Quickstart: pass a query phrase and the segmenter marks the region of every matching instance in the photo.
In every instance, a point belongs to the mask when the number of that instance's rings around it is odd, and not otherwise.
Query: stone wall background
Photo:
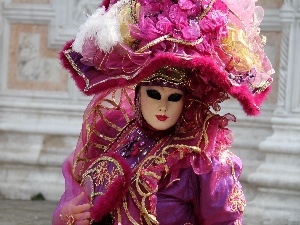
[[[66,156],[74,149],[81,126],[83,112],[89,100],[80,94],[66,72],[62,70],[57,59],[57,54],[65,41],[73,38],[79,26],[85,19],[85,15],[93,12],[99,0],[0,0],[0,150],[0,197],[12,199],[27,199],[40,192],[49,200],[58,200],[64,189],[64,182],[61,172],[61,166]],[[263,106],[262,115],[256,118],[245,117],[237,102],[230,101],[223,105],[223,113],[230,112],[237,116],[238,122],[229,125],[235,134],[235,141],[232,150],[243,159],[244,170],[241,178],[248,203],[245,216],[246,224],[268,224],[273,225],[300,224],[300,66],[300,0],[259,0],[258,4],[265,8],[265,16],[262,26],[262,32],[267,38],[266,51],[276,70],[275,79],[270,97]]]

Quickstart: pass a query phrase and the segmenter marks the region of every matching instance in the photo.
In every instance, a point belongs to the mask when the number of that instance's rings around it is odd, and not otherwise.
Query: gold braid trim
[[[103,150],[103,153],[107,152],[111,146],[118,138],[124,129],[126,129],[131,122],[129,116],[124,109],[120,106],[122,102],[127,100],[130,104],[130,106],[134,107],[133,103],[129,95],[128,91],[133,90],[132,87],[120,89],[121,96],[116,99],[118,93],[112,92],[112,99],[105,98],[101,100],[94,105],[85,113],[83,121],[86,131],[86,139],[84,144],[74,157],[72,173],[77,182],[80,183],[82,179],[82,175],[84,171],[85,164],[90,160],[87,156],[89,147],[93,146]],[[107,119],[103,112],[103,111],[107,110],[120,110],[123,116],[127,123],[124,127],[120,127],[115,124]],[[116,137],[109,137],[101,133],[96,130],[96,124],[100,117],[108,126],[109,126],[117,131],[118,133]],[[90,141],[92,135],[95,135],[106,141],[111,143],[107,145],[101,145],[94,143]],[[105,103],[109,103],[112,107],[108,107]]]
[[[123,201],[123,207],[128,218],[130,222],[134,225],[138,225],[140,224],[136,221],[134,219],[130,214],[130,212],[129,212],[126,200],[125,198]]]
[[[139,23],[138,22],[137,7],[139,7],[136,0],[131,0],[129,6],[130,4],[130,10],[129,8],[130,12],[130,15],[132,19],[133,19],[135,23]]]
[[[200,16],[197,17],[198,20],[202,20],[207,14],[211,9],[216,0],[211,0],[210,4],[209,5]]]
[[[194,46],[200,44],[203,40],[203,38],[199,38],[199,39],[193,42],[186,41],[179,39],[169,37],[169,35],[165,35],[163,36],[153,40],[143,47],[137,50],[136,53],[141,53],[153,46],[157,44],[166,40],[167,41],[168,41],[185,45]]]
[[[209,124],[209,120],[215,115],[211,113],[212,114],[210,114],[206,117],[204,122],[203,124],[202,131],[202,135],[197,144],[197,146],[201,146],[200,145],[202,141],[202,138],[204,138],[205,143],[205,147],[203,148],[207,148],[209,140],[208,139],[207,131]]]
[[[69,55],[74,51],[71,49],[67,49],[69,50],[66,50],[63,52],[65,56],[68,60],[72,66],[73,68],[78,74],[80,76],[84,79],[85,83],[85,87],[88,87],[89,85],[89,81],[88,79],[82,71],[81,71],[73,60],[71,56]]]

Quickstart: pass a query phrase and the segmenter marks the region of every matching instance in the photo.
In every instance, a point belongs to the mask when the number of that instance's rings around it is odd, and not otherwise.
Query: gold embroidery
[[[87,141],[81,150],[80,150],[75,159],[75,162],[74,162],[72,171],[74,176],[76,180],[76,181],[80,183],[81,181],[82,176],[85,163],[89,160],[84,156],[87,155],[87,149],[88,143]],[[79,170],[78,172],[78,168],[79,166]]]
[[[91,127],[89,128],[91,133],[92,131],[97,137],[98,135],[98,137],[110,142],[114,141],[114,138],[111,138],[107,136],[100,133],[96,130]],[[92,143],[96,145],[98,144],[96,143]]]
[[[235,173],[233,160],[232,159],[232,153],[227,150],[220,154],[220,156],[221,162],[230,165],[231,169],[232,176],[234,181],[234,185],[233,186],[231,195],[229,197],[229,201],[231,210],[234,212],[238,212],[238,211],[243,213],[245,209],[246,203],[242,189],[238,186],[238,181]]]
[[[241,188],[238,187],[236,183],[235,183],[233,188],[231,196],[229,198],[230,203],[231,203],[230,207],[233,212],[237,212],[238,211],[240,212],[244,212],[246,204],[246,203],[244,199],[244,195],[241,189]]]
[[[124,68],[123,70],[124,74],[121,74],[117,76],[110,76],[107,78],[97,82],[96,82],[92,84],[91,85],[89,80],[76,64],[73,60],[70,54],[75,51],[71,50],[73,49],[69,49],[64,51],[64,54],[72,66],[73,68],[77,73],[77,74],[83,78],[85,82],[85,86],[84,90],[85,92],[88,91],[95,86],[102,84],[108,81],[112,81],[120,79],[131,80],[135,78],[139,73],[144,64],[147,64],[149,60],[149,58],[140,66],[134,69],[134,71],[131,71],[125,72]],[[109,54],[110,53],[106,53],[102,60],[102,61],[99,66],[95,66],[96,69],[100,70],[101,68],[100,69],[101,66],[107,58]],[[121,69],[119,68],[108,68],[111,69]],[[129,54],[128,52],[127,57],[129,57],[130,58]],[[135,54],[138,54],[138,52],[135,52]],[[122,46],[120,45],[120,47],[124,47]],[[125,51],[127,50],[125,49],[124,49]],[[122,57],[125,58],[125,56]],[[145,54],[147,53],[142,53]]]
[[[148,77],[141,82],[150,82],[158,78],[159,79],[176,84],[183,84],[186,82],[187,74],[186,70],[179,68],[168,66],[166,66],[161,68],[155,72],[149,77]]]
[[[186,140],[193,139],[198,135],[200,134],[197,133],[190,136],[186,137],[175,137],[174,140]],[[184,133],[180,131],[178,131],[181,133]]]
[[[167,157],[169,157],[171,152],[178,152],[178,160],[182,159],[186,153],[193,153],[198,154],[202,151],[200,147],[175,144],[172,145],[171,143],[176,135],[171,135],[160,140],[153,148],[145,159],[143,159],[133,171],[134,175],[131,180],[132,184],[129,190],[129,194],[124,198],[124,202],[114,211],[116,218],[121,223],[122,216],[128,217],[124,221],[130,221],[131,224],[138,224],[142,223],[151,225],[159,223],[156,218],[156,213],[155,202],[152,198],[158,190],[156,186],[152,186],[143,178],[146,177],[152,178],[155,180],[160,180],[162,175],[165,176],[169,173],[169,168],[166,162]],[[107,145],[99,146],[100,149],[109,149],[109,151],[113,152],[122,144],[115,140],[120,140],[130,133],[134,127],[134,119],[128,122],[129,114],[126,120],[126,115],[125,111],[122,111],[121,102],[126,101],[130,103],[126,105],[128,106],[134,107],[133,102],[128,89],[121,89],[121,100],[117,98],[118,94],[116,92],[112,92],[108,102],[105,99],[88,109],[84,121],[87,133],[87,143],[84,147],[76,157],[75,168],[77,162],[78,164],[76,170],[78,172],[78,168],[83,169],[85,160],[89,161],[87,157],[88,147],[97,145],[90,140],[91,135],[95,135],[105,141],[114,140]],[[99,119],[105,121],[106,118],[109,123],[105,123],[112,129],[114,125],[110,123],[104,112],[113,108],[115,110],[120,110],[127,122],[124,127],[120,127],[121,130],[116,137],[111,137],[103,136],[97,129],[96,125]],[[94,165],[93,178],[99,183],[105,184],[109,186],[109,180],[113,180],[113,179],[119,171],[110,169],[109,171],[101,169],[104,165],[99,166],[92,164]],[[128,207],[128,203],[126,198],[131,198],[140,212],[140,220],[130,214]],[[198,134],[204,141],[207,147],[207,139],[206,134],[209,123],[209,119],[215,115],[210,113],[205,119],[202,131]],[[148,170],[149,167],[162,167],[162,174],[153,172],[152,170]],[[101,195],[104,193],[93,193],[93,196]],[[202,118],[197,118],[198,123],[202,122]],[[108,103],[111,107],[107,107]]]
[[[107,183],[105,184],[105,188],[109,188],[108,187],[117,176],[118,178],[118,172],[116,168],[113,168],[111,172],[108,171],[108,163],[107,161],[103,161],[98,164],[95,171],[94,172],[92,176],[94,180],[94,184],[97,186],[101,185],[99,184],[104,184],[104,181],[107,180]]]
[[[165,155],[169,155],[169,151],[168,153],[167,149],[172,148],[174,148],[178,150],[185,149],[191,152],[196,153],[200,153],[201,151],[201,149],[199,147],[186,145],[178,144],[174,145],[169,145],[163,148],[163,152]],[[183,157],[183,155],[181,155],[181,160]]]
[[[234,224],[235,225],[242,225],[242,223],[240,219],[239,219],[235,221]]]
[[[89,81],[85,75],[81,71],[78,67],[76,63],[75,63],[70,55],[73,52],[75,52],[71,49],[67,49],[69,50],[66,50],[63,52],[66,57],[72,66],[73,68],[78,74],[80,76],[84,79],[86,86],[86,87],[89,86]]]
[[[106,153],[119,137],[120,133],[131,123],[130,118],[133,116],[126,113],[128,112],[124,110],[122,106],[126,101],[126,106],[132,107],[132,112],[134,109],[133,101],[133,97],[134,89],[131,87],[115,90],[107,94],[107,97],[101,100],[94,105],[90,106],[85,113],[84,117],[83,126],[83,133],[86,132],[85,139],[83,140],[85,144],[76,154],[74,160],[72,171],[75,178],[80,184],[81,182],[83,173],[84,173],[86,163],[90,161],[88,157],[88,152],[91,147],[95,147],[99,149],[100,153]],[[114,122],[109,121],[105,112],[109,110],[119,110],[121,114],[127,123],[122,127],[117,126]],[[103,121],[110,127],[115,129],[117,133],[115,137],[109,137],[102,133],[98,132],[97,124],[99,120]],[[99,145],[98,142],[94,143],[91,139],[92,134],[105,141]]]
[[[151,200],[150,199],[158,190],[158,186],[154,187],[148,186],[151,184],[146,183],[142,177],[143,176],[148,176],[154,178],[154,180],[160,180],[162,176],[146,169],[150,166],[158,166],[162,165],[165,170],[167,176],[169,168],[166,164],[166,157],[169,157],[170,151],[179,151],[180,153],[179,155],[181,160],[184,156],[182,149],[187,149],[187,151],[192,152],[198,153],[202,150],[199,148],[194,146],[180,145],[172,145],[168,144],[164,147],[162,147],[167,141],[161,143],[160,148],[154,154],[149,156],[140,163],[137,171],[132,179],[132,182],[135,182],[135,188],[130,187],[129,191],[131,196],[141,213],[141,217],[145,220],[147,224],[160,224],[156,219],[155,214],[155,209],[150,210],[147,206]],[[138,200],[137,195],[141,197],[141,200]]]
[[[198,147],[202,141],[202,137],[204,137],[205,144],[205,148],[204,146],[205,149],[208,145],[209,140],[208,139],[207,130],[209,125],[209,121],[208,123],[209,119],[210,119],[215,115],[211,113],[212,114],[210,114],[206,117],[202,127],[202,135],[197,144]]]
[[[107,146],[95,143],[91,143],[91,145],[99,149],[105,150],[103,151],[106,152],[107,148]]]
[[[122,220],[121,217],[122,219],[121,214],[121,210],[119,206],[116,211],[117,213],[117,220],[119,224],[122,224]]]
[[[136,51],[138,53],[142,53],[147,49],[165,40],[169,37],[169,35],[165,35],[160,37],[156,39],[155,39],[152,41],[148,43],[148,44],[141,48]]]
[[[132,183],[134,186],[134,183],[139,187],[134,189],[136,190],[134,191],[131,186],[129,189],[130,197],[133,199],[136,206],[140,212],[140,221],[142,221],[146,224],[152,225],[155,224],[159,224],[157,220],[156,221],[155,210],[148,211],[147,206],[149,199],[154,192],[143,180],[139,178],[141,174],[138,170],[149,167],[153,163],[161,163],[166,161],[156,159],[158,158],[157,154],[161,151],[161,146],[168,144],[174,137],[170,136],[159,141],[155,147],[151,151],[149,155],[153,157],[147,157],[139,164],[140,165],[133,170],[134,174],[132,178]],[[134,224],[138,224],[130,214],[127,207],[127,203],[122,202],[123,208],[127,217],[130,222]],[[123,137],[130,133],[134,127],[133,125],[127,127],[120,133],[122,133],[121,137]],[[157,179],[158,177],[156,174],[150,173],[145,173],[148,175],[154,175]],[[117,149],[120,143],[119,143],[111,149]],[[137,198],[137,194],[143,198],[141,200]],[[135,193],[138,188],[140,193]]]
[[[111,122],[107,119],[106,119],[101,111],[99,111],[99,114],[105,123],[106,123],[111,127],[115,129],[120,132],[122,129],[123,128],[121,128],[114,123]]]
[[[136,221],[134,219],[130,214],[130,212],[129,212],[126,200],[125,198],[123,202],[123,207],[128,218],[131,223],[135,225],[139,225],[140,224]]]
[[[115,179],[121,175],[124,175],[124,172],[121,166],[116,159],[113,158],[108,156],[103,156],[94,161],[82,176],[82,180],[81,184],[82,186],[86,186],[88,181],[94,185],[88,185],[88,187],[91,187],[90,202],[91,206],[95,197],[104,194],[101,192],[95,192],[95,186],[105,185],[104,186],[107,190],[111,184]],[[111,171],[109,171],[109,163],[111,163],[112,167]]]
[[[132,109],[135,109],[134,101],[130,98],[129,94],[127,89],[122,89],[122,96],[126,96],[125,97],[127,101],[127,103],[128,101]],[[135,90],[135,87],[131,87],[131,88],[128,89],[132,91]]]

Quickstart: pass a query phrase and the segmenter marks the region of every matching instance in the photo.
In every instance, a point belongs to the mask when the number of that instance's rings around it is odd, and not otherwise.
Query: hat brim
[[[69,70],[79,89],[86,95],[92,95],[109,90],[110,89],[120,88],[137,84],[142,80],[148,77],[161,67],[170,66],[179,67],[195,71],[210,84],[220,88],[231,96],[239,101],[243,109],[247,115],[254,116],[260,114],[260,106],[267,96],[270,90],[270,86],[260,92],[252,93],[246,83],[235,85],[229,80],[227,71],[208,56],[188,57],[171,53],[165,52],[149,55],[145,58],[143,66],[134,72],[128,75],[124,74],[119,74],[115,76],[110,76],[101,71],[94,66],[84,64],[82,61],[83,56],[79,53],[72,51],[71,48],[73,41],[68,41],[60,54],[60,59],[63,67]]]

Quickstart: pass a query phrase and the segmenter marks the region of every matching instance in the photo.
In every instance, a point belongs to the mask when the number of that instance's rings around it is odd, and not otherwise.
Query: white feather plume
[[[104,7],[97,9],[87,20],[83,25],[81,25],[72,46],[73,50],[77,52],[82,53],[82,47],[85,41],[89,39],[95,41],[97,46],[103,51],[107,52],[114,46],[119,42],[123,41],[120,30],[120,24],[118,18],[118,14],[124,5],[128,1],[120,1],[111,6],[107,12]]]

